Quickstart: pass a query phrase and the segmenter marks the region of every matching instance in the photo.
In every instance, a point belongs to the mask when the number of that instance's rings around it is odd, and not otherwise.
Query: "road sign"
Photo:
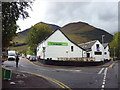
[[[66,42],[48,42],[48,45],[57,46],[68,46],[68,43]]]

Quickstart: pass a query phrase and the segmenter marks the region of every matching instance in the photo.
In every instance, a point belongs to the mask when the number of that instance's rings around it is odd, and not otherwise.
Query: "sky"
[[[45,0],[47,1],[39,0],[35,0],[35,1],[32,6],[32,11],[30,10],[28,10],[28,12],[30,16],[26,19],[19,19],[17,22],[17,23],[21,29],[21,31],[25,30],[25,29],[29,28],[35,24],[39,22],[43,22],[51,24],[54,24],[59,26],[62,27],[67,24],[69,23],[76,22],[85,22],[93,26],[104,30],[112,34],[118,31],[118,2],[110,0],[106,2],[102,1],[97,1],[89,0],[85,2],[78,0],[70,1],[72,0],[66,1],[64,0],[60,1],[54,0],[50,2],[51,1]],[[18,30],[17,32],[19,32]]]

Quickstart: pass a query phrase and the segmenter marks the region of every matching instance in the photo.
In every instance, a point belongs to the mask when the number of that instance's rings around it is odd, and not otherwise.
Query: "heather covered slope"
[[[101,29],[96,28],[86,23],[82,22],[77,22],[75,23],[71,23],[66,25],[61,28],[61,29],[68,37],[69,38],[73,41],[78,44],[78,43],[82,43],[87,42],[93,40],[100,40],[101,42],[102,35],[105,35],[104,40],[104,41],[109,43],[109,41],[110,43],[113,37],[111,34]]]

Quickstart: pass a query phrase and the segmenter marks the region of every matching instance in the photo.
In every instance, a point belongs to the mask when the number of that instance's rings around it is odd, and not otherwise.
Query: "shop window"
[[[73,46],[71,46],[71,52],[73,52]]]

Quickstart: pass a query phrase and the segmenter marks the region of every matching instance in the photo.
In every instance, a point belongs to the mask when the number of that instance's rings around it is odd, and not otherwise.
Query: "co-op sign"
[[[51,46],[68,46],[68,43],[66,42],[48,42],[48,45]]]

